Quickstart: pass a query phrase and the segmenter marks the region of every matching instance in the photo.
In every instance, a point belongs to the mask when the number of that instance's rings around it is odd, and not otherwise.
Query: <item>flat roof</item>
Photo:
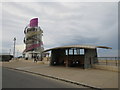
[[[99,48],[112,49],[111,47],[101,46],[88,45],[66,45],[68,46],[64,46],[52,48],[42,51],[45,52],[52,50],[59,49],[63,49],[74,48],[87,49],[94,49]]]

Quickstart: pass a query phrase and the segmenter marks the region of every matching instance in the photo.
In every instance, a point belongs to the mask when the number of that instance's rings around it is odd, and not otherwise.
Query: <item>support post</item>
[[[73,49],[73,55],[72,60],[75,64],[74,60],[75,62],[74,53],[75,55],[74,51],[74,47]],[[73,63],[72,62],[72,64],[73,64]]]
[[[118,61],[117,57],[115,57],[116,65],[117,67],[117,61]]]
[[[16,40],[16,36],[14,39],[14,45],[13,54],[14,59],[15,57],[15,48]]]
[[[106,60],[106,66],[108,64],[107,61],[107,57]]]
[[[67,68],[69,65],[69,49],[67,49],[67,55],[66,66]]]

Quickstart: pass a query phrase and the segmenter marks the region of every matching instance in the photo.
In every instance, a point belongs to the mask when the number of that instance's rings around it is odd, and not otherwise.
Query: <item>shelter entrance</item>
[[[59,65],[65,66],[68,67],[80,67],[84,68],[84,60],[85,56],[84,53],[84,49],[76,48],[68,48],[66,49],[58,49],[52,50],[51,55],[51,60],[50,65],[54,66]]]

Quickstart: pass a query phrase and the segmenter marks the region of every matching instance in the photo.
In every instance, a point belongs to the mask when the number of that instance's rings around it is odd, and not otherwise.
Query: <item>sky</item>
[[[0,17],[1,22],[0,26],[2,34],[0,42],[2,44],[0,48],[3,54],[4,53],[9,53],[9,51],[12,55],[13,49],[13,38],[16,37],[16,52],[18,55],[22,54],[22,53],[25,48],[25,44],[23,42],[24,36],[24,28],[28,25],[30,20],[37,17],[39,20],[39,25],[43,31],[43,38],[44,48],[46,49],[60,46],[69,45],[75,45],[79,44],[86,45],[92,45],[105,46],[112,47],[112,49],[98,49],[98,52],[99,56],[107,56],[105,57],[113,56],[113,57],[118,55],[118,3],[116,2],[4,2],[0,5],[1,9],[2,17]]]

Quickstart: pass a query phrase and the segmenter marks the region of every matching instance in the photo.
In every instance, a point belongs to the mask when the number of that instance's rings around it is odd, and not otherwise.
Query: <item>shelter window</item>
[[[84,55],[84,49],[80,49],[80,55]]]
[[[66,51],[66,55],[73,55],[73,50],[71,49],[67,49]],[[68,50],[69,50],[69,51],[68,52]]]
[[[73,50],[71,49],[69,49],[69,55],[73,55]]]
[[[79,55],[78,50],[79,49],[74,49],[74,55]]]
[[[66,55],[68,55],[68,50],[65,50]]]

